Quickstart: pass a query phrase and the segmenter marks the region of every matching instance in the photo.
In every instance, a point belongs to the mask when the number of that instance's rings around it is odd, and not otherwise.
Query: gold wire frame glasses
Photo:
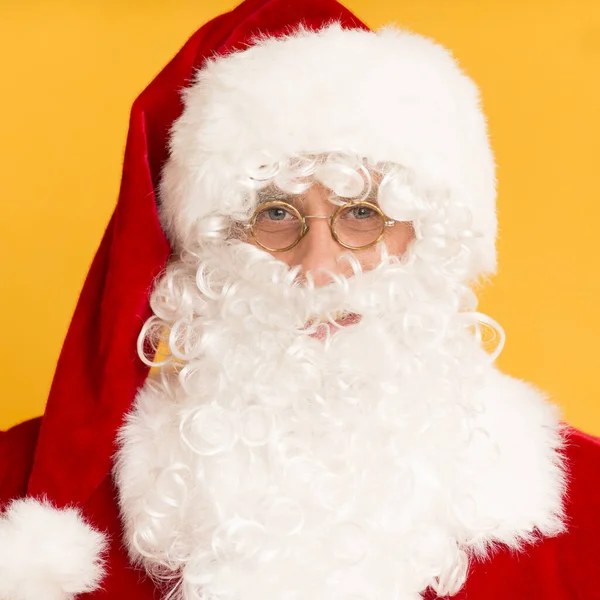
[[[396,221],[388,219],[381,209],[376,205],[367,201],[348,202],[340,205],[332,215],[302,215],[298,209],[289,203],[275,200],[263,203],[257,207],[250,221],[246,226],[255,242],[262,248],[271,252],[283,252],[294,248],[309,231],[308,219],[328,219],[332,238],[343,247],[350,250],[363,250],[375,245],[383,238],[386,228],[394,225]]]

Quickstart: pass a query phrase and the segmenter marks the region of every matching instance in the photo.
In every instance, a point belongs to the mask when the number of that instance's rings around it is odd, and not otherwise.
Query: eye
[[[289,205],[286,203],[273,202],[261,207],[257,211],[254,222],[257,224],[271,225],[278,224],[284,224],[287,226],[299,221],[298,216],[293,206]]]
[[[355,207],[351,207],[346,211],[350,218],[359,219],[365,219],[372,218],[373,216],[378,214],[375,210],[366,206],[357,206]]]
[[[295,218],[292,214],[285,209],[280,207],[272,207],[265,210],[261,211],[261,216],[270,220],[275,221],[280,221]]]

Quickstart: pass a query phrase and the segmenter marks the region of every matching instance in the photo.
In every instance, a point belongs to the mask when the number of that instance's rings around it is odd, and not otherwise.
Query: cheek
[[[353,254],[358,260],[363,270],[367,271],[377,267],[380,262],[380,255],[379,250],[375,247],[359,251],[355,251]]]
[[[300,258],[297,253],[296,248],[283,252],[274,252],[263,249],[258,244],[254,244],[260,249],[265,252],[266,252],[276,259],[286,264],[290,267],[298,266]]]
[[[411,223],[402,223],[396,223],[387,233],[385,240],[389,253],[396,256],[402,256],[406,251],[409,245],[415,239],[414,229]]]
[[[397,223],[387,231],[384,240],[390,255],[400,256],[404,255],[407,250],[409,245],[415,238],[414,230],[411,223]],[[364,270],[369,270],[374,268],[379,265],[380,255],[376,247],[354,253]]]

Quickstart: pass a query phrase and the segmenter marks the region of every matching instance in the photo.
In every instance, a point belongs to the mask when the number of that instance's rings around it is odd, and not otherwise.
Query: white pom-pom
[[[105,537],[85,522],[77,509],[69,508],[59,510],[49,504],[32,499],[23,499],[11,503],[0,516],[0,600],[66,600],[74,598],[77,594],[92,591],[98,587],[104,573],[102,554],[106,546]]]

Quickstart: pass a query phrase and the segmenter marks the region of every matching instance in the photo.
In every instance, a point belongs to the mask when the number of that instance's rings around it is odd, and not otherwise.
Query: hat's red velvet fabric
[[[30,495],[45,496],[58,506],[82,503],[95,491],[110,470],[116,433],[148,371],[136,355],[136,341],[141,327],[150,314],[148,299],[154,278],[162,271],[171,251],[158,219],[155,193],[167,152],[167,140],[170,127],[182,110],[180,93],[206,59],[246,47],[257,34],[280,35],[301,24],[315,30],[336,19],[347,27],[365,27],[356,17],[334,0],[247,0],[231,12],[217,17],[200,29],[138,98],[132,109],[119,199],[86,281],[61,353],[42,424],[28,489]]]

